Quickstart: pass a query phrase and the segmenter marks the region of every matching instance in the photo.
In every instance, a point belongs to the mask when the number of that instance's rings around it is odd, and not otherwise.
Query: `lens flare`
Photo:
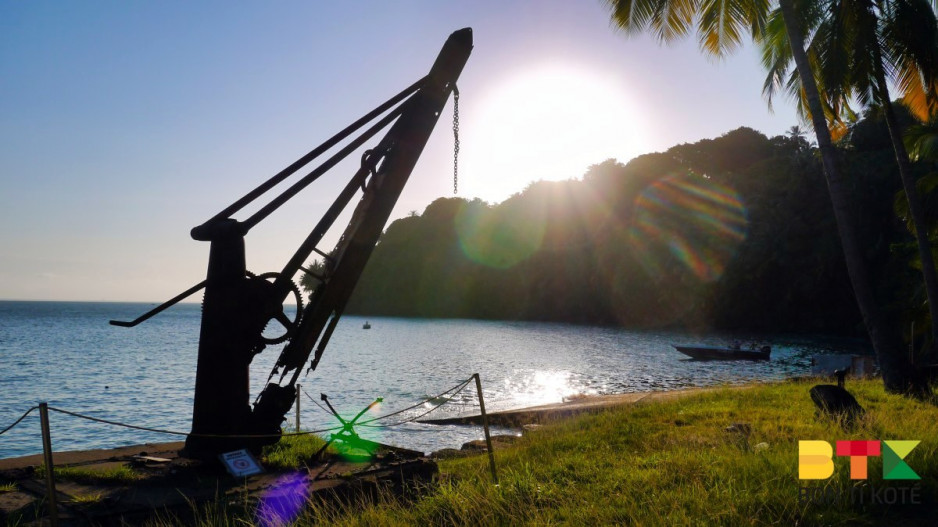
[[[257,524],[264,527],[278,527],[290,524],[300,515],[310,495],[310,483],[308,474],[302,473],[292,473],[279,478],[271,488],[267,489],[260,498],[256,512]]]
[[[703,177],[686,175],[666,177],[648,186],[635,200],[633,218],[629,237],[645,270],[652,276],[661,277],[667,275],[673,261],[678,262],[699,280],[708,283],[718,280],[747,234],[746,210],[738,194],[730,188]]]
[[[381,422],[371,421],[380,415],[381,401],[375,401],[368,406],[360,416],[355,410],[343,412],[340,408],[339,413],[348,421],[358,416],[357,420],[351,424],[351,430],[342,430],[330,435],[334,440],[331,446],[331,451],[338,455],[341,459],[348,461],[360,461],[369,459],[377,452],[382,436]],[[337,420],[335,424],[340,425],[346,424]]]
[[[508,222],[504,203],[498,210],[470,203],[461,207],[455,218],[455,228],[462,251],[471,260],[490,267],[501,269],[508,269],[527,259],[536,252],[541,245],[546,227],[546,213],[542,210]]]

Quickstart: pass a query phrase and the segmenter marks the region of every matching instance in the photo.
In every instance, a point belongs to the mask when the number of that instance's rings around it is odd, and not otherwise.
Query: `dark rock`
[[[464,451],[475,452],[484,452],[487,448],[484,440],[473,440],[462,445],[460,450]]]
[[[445,448],[434,452],[430,454],[430,458],[435,460],[452,459],[470,456],[475,454],[476,452],[467,451],[450,448]]]
[[[478,440],[474,440],[463,444],[460,450],[472,452],[483,452],[487,451],[486,443],[484,439],[480,439]],[[513,443],[518,439],[518,436],[510,435],[495,435],[490,437],[493,444],[493,448]]]

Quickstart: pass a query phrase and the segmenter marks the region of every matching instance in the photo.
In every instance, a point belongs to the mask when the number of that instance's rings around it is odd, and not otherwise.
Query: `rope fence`
[[[29,409],[16,420],[11,424],[5,428],[1,432],[0,430],[0,435],[2,435],[15,427],[27,417],[30,413],[39,408],[37,405]]]
[[[1,436],[22,423],[33,411],[38,409],[40,413],[43,444],[43,453],[50,499],[50,520],[56,518],[56,505],[54,501],[54,482],[51,469],[52,465],[51,435],[49,428],[48,410],[76,418],[98,423],[141,431],[171,435],[204,438],[228,438],[237,439],[289,437],[350,430],[352,425],[373,428],[389,428],[411,423],[423,417],[449,403],[474,380],[476,384],[493,478],[497,485],[497,479],[488,423],[483,400],[480,376],[474,373],[470,378],[439,394],[402,409],[357,423],[344,421],[337,413],[329,412],[343,422],[341,426],[299,432],[299,397],[296,401],[297,409],[297,431],[277,434],[211,434],[191,433],[141,426],[82,414],[49,406],[44,402],[27,410],[17,419],[1,431]],[[387,424],[373,424],[418,408],[427,403],[442,400],[443,402],[415,416]],[[303,390],[308,398],[323,410],[328,411]],[[407,430],[407,432],[431,432],[431,430]],[[330,442],[340,436],[334,433]],[[297,393],[301,389],[297,385]]]
[[[266,438],[290,436],[297,436],[314,434],[334,431],[343,428],[340,426],[323,429],[299,432],[294,432],[278,434],[211,434],[191,433],[160,429],[145,427],[98,418],[64,410],[53,407],[49,407],[50,410],[75,417],[105,424],[144,431],[182,436],[189,436],[201,438],[231,438],[235,439],[246,438]]]
[[[470,378],[445,391],[433,396],[429,397],[403,409],[380,416],[362,421],[355,425],[371,428],[389,428],[399,426],[416,421],[421,418],[451,402],[453,397],[465,389],[474,378]],[[389,424],[371,424],[391,417],[399,415],[422,406],[429,402],[442,399],[447,397],[446,401],[416,416],[397,422]],[[306,391],[302,390],[306,397],[326,413],[332,415],[330,412],[317,401]],[[425,432],[422,430],[409,430],[406,432]]]
[[[471,377],[434,396],[428,397],[408,407],[387,414],[361,421],[356,425],[371,428],[391,428],[414,422],[448,404],[452,403],[453,397],[463,391],[475,378]],[[337,431],[344,427],[340,426],[306,431],[285,432],[280,434],[246,434],[242,435],[208,434],[193,433],[142,426],[82,414],[59,408],[48,406],[48,410],[84,420],[141,431],[179,436],[190,436],[202,438],[265,438],[299,436]],[[418,408],[428,403],[440,400],[445,398],[445,401],[415,416],[389,424],[373,424]],[[0,430],[0,435],[4,434],[17,426],[36,410],[40,407],[34,406],[25,411],[22,415],[8,426]],[[333,415],[309,394],[306,390],[302,390],[307,398],[328,414]],[[427,430],[409,430],[406,432],[427,432]]]

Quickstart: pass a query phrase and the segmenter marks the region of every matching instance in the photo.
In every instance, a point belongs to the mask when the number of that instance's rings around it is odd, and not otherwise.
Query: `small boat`
[[[680,352],[696,360],[770,360],[771,347],[767,345],[758,346],[758,350],[754,345],[751,349],[743,349],[738,346],[734,346],[725,348],[706,346],[681,346],[671,345]]]
[[[362,329],[371,329],[371,326],[369,321],[366,321],[363,325]]]

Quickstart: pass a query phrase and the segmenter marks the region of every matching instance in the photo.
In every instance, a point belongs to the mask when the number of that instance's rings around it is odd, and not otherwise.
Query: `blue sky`
[[[633,156],[720,135],[743,125],[776,136],[798,123],[789,101],[777,101],[772,114],[760,93],[764,76],[755,49],[745,48],[720,63],[703,57],[693,40],[665,47],[648,37],[628,38],[611,27],[603,1],[201,2],[24,2],[0,1],[0,299],[163,301],[204,278],[209,245],[189,238],[191,229],[364,113],[424,75],[450,32],[472,26],[476,47],[459,82],[461,135],[460,196],[499,202],[534,180],[580,177],[590,164],[614,157],[624,162]],[[259,272],[279,269],[334,197],[354,167],[345,164],[260,225],[247,238],[249,268]],[[452,195],[452,155],[451,108],[447,108],[395,211],[395,217],[422,210],[436,197]]]

